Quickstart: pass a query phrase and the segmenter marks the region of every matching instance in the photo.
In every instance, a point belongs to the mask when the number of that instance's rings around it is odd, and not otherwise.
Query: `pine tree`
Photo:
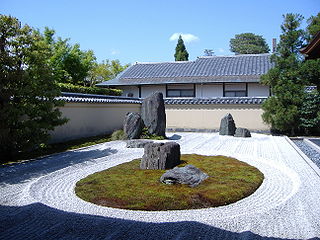
[[[188,61],[189,53],[188,53],[184,44],[184,42],[181,35],[180,34],[178,41],[175,51],[174,58],[175,56],[175,61]]]
[[[275,67],[266,74],[261,77],[261,82],[270,86],[273,94],[271,97],[266,100],[262,107],[264,111],[262,117],[265,122],[271,125],[274,130],[276,130],[293,135],[300,125],[300,111],[303,101],[305,80],[299,77],[299,69],[301,62],[301,58],[299,55],[299,50],[302,46],[303,42],[303,37],[304,31],[299,28],[303,19],[303,17],[299,14],[287,14],[283,16],[285,20],[281,26],[282,33],[280,37],[280,42],[277,49],[277,53],[273,55],[273,60],[275,63]]]

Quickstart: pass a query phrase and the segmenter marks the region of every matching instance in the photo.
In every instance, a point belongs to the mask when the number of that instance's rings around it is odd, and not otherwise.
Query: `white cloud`
[[[118,55],[120,52],[119,51],[115,49],[111,49],[111,53],[110,51],[111,55]]]
[[[178,40],[180,35],[181,35],[183,40],[185,41],[183,42],[189,42],[198,41],[199,39],[200,38],[192,34],[188,33],[174,33],[174,35],[173,33],[169,39],[169,41],[174,41]]]
[[[219,47],[218,52],[223,53],[226,51],[222,48],[220,48]]]

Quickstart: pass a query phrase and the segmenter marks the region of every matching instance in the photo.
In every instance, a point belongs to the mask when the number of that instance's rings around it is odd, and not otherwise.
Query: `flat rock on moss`
[[[176,167],[173,169],[167,171],[160,177],[160,181],[163,183],[168,184],[186,184],[190,186],[190,187],[194,187],[198,186],[201,182],[208,178],[208,175],[199,169],[194,166],[190,164],[183,167]]]
[[[128,140],[126,143],[126,147],[129,148],[144,148],[146,144],[154,143],[152,142],[154,141],[139,139],[135,140]]]

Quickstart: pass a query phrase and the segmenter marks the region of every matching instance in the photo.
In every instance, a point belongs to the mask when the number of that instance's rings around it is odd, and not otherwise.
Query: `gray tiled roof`
[[[129,98],[116,96],[112,96],[98,95],[90,94],[72,93],[62,92],[62,96],[55,98],[58,100],[62,100],[66,102],[88,103],[116,103],[137,104],[141,104],[141,100],[137,98]]]
[[[274,66],[273,65],[270,60],[270,54],[248,54],[244,55],[223,56],[201,57],[194,61],[175,62],[153,63],[137,63],[131,66],[126,70],[114,79],[98,84],[98,86],[110,86],[150,84],[181,83],[198,83],[221,82],[258,82],[261,75],[265,73]]]
[[[190,98],[186,99],[180,98],[169,99],[169,98],[165,99],[165,104],[172,105],[183,105],[187,104],[194,105],[199,105],[220,104],[261,104],[268,98],[264,97],[218,97],[216,98]]]

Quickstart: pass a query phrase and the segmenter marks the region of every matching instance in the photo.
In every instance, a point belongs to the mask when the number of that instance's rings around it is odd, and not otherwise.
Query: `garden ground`
[[[127,149],[124,142],[114,141],[50,156],[40,160],[0,167],[0,239],[153,239],[262,239],[269,237],[276,239],[307,239],[320,237],[320,169],[309,159],[286,137],[278,137],[259,134],[253,134],[252,138],[237,138],[210,133],[172,133],[168,136],[181,145],[182,154],[193,153],[207,155],[227,155],[248,163],[258,168],[265,175],[265,180],[255,193],[248,197],[230,205],[214,208],[190,210],[147,212],[108,208],[95,205],[84,201],[76,197],[74,190],[76,182],[90,174],[142,156],[144,149]]]

